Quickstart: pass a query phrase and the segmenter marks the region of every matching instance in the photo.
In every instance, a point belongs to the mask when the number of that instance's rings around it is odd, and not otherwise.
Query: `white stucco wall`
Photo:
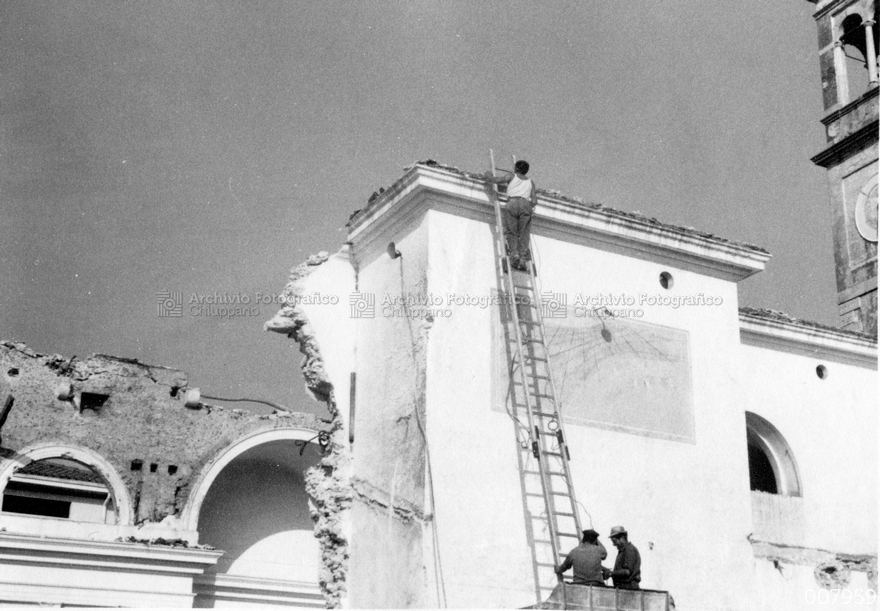
[[[356,319],[357,359],[356,405],[351,469],[355,494],[352,512],[352,541],[350,552],[348,585],[351,605],[356,608],[425,606],[426,577],[423,536],[425,505],[425,479],[424,442],[419,419],[424,418],[424,356],[420,347],[431,326],[405,316],[402,308],[382,302],[401,294],[423,290],[426,281],[428,234],[421,216],[415,216],[382,233],[370,244],[353,248],[358,267],[358,291],[374,298],[374,310]],[[392,259],[385,252],[386,243],[394,240],[403,257]],[[403,515],[391,507],[405,508]]]
[[[356,322],[357,403],[353,452],[354,481],[365,491],[355,502],[349,583],[353,607],[520,607],[533,604],[550,591],[536,591],[514,425],[507,414],[492,407],[497,397],[494,308],[456,304],[451,295],[489,299],[499,287],[494,262],[491,216],[464,191],[457,195],[426,190],[408,195],[404,184],[403,195],[392,194],[381,214],[353,232],[359,291],[376,294],[376,316]],[[640,323],[687,338],[675,362],[687,368],[689,386],[680,399],[692,417],[692,428],[679,437],[629,432],[603,425],[566,424],[572,471],[585,525],[598,529],[613,559],[616,553],[606,538],[611,526],[624,524],[643,557],[642,587],[671,591],[679,609],[711,610],[800,608],[792,592],[808,587],[812,568],[789,565],[782,584],[773,563],[756,555],[750,537],[754,532],[745,421],[746,410],[764,416],[782,431],[793,447],[810,446],[810,436],[860,437],[845,456],[871,461],[874,471],[834,480],[836,466],[803,478],[806,531],[815,531],[802,543],[853,553],[877,553],[869,544],[834,549],[844,525],[827,530],[826,523],[852,501],[876,511],[876,449],[868,451],[877,423],[862,409],[843,415],[829,431],[825,419],[837,416],[830,398],[859,403],[867,396],[857,387],[877,377],[851,364],[831,363],[828,368],[841,386],[814,392],[807,380],[797,387],[798,363],[787,353],[742,345],[736,281],[764,265],[725,244],[676,245],[668,233],[642,248],[602,234],[563,226],[551,217],[536,220],[533,236],[541,290],[568,295],[569,305],[577,294],[711,296],[717,304],[676,307],[643,304]],[[383,313],[382,294],[428,297],[436,311],[430,321]],[[802,394],[817,406],[800,415],[798,426],[805,439],[786,434],[792,400]],[[639,390],[646,403],[631,410],[669,409],[670,398]],[[876,523],[862,521],[857,536],[876,541]],[[403,259],[390,259],[384,245],[394,240]],[[661,288],[660,272],[672,273],[673,287]],[[800,466],[803,471],[822,458],[815,453]],[[810,489],[828,491],[824,499],[809,497]],[[423,447],[419,423],[426,426],[427,447]],[[659,382],[645,372],[645,389]],[[648,228],[643,239],[652,242],[654,229]],[[865,574],[854,574],[852,584],[860,584]],[[613,375],[608,384],[619,384],[621,376]]]
[[[778,534],[772,528],[761,538],[782,545],[803,548],[801,564],[784,563],[778,571],[770,560],[756,560],[756,571],[765,609],[801,609],[814,600],[819,608],[851,608],[855,603],[838,594],[828,597],[827,589],[819,603],[820,586],[813,575],[817,560],[810,550],[849,555],[877,555],[877,481],[878,473],[877,424],[877,370],[869,366],[844,363],[817,345],[812,355],[752,345],[743,345],[741,397],[744,407],[771,422],[785,438],[796,462],[802,489],[802,498],[791,500],[799,506],[800,513],[781,517],[790,527]],[[853,597],[877,586],[868,581],[867,571],[851,571],[851,581],[843,587]],[[820,364],[827,368],[827,376],[821,380],[815,371]]]
[[[642,321],[688,331],[689,337],[696,444],[677,442],[583,426],[566,425],[578,498],[592,515],[592,524],[604,537],[613,525],[625,524],[643,557],[643,587],[671,590],[681,608],[717,609],[738,608],[751,596],[750,503],[743,408],[737,399],[736,375],[739,341],[735,284],[662,264],[648,262],[544,236],[540,230],[534,240],[542,290],[574,295],[579,292],[639,294],[664,292],[657,281],[661,271],[670,271],[676,280],[670,293],[720,295],[722,306],[680,308],[646,307]],[[518,606],[535,603],[512,424],[506,415],[491,411],[491,310],[465,306],[454,309],[452,318],[438,318],[431,333],[428,369],[428,424],[438,502],[437,517],[445,581],[451,606]],[[486,295],[496,286],[489,224],[446,214],[431,213],[430,292]]]
[[[804,538],[800,545],[856,554],[877,553],[877,439],[870,432],[877,430],[877,373],[875,369],[837,362],[818,350],[814,357],[745,345],[743,349],[743,380],[741,397],[744,408],[765,418],[778,429],[790,446],[797,464],[803,490],[804,522]],[[816,366],[826,365],[828,376],[821,380],[816,373]]]
[[[332,255],[309,274],[298,281],[300,287],[298,291],[303,300],[295,305],[304,312],[317,340],[325,371],[334,388],[334,399],[343,421],[347,426],[349,414],[350,373],[355,370],[355,354],[356,322],[350,315],[350,296],[356,289],[356,274],[347,247],[343,247],[340,251]],[[301,379],[301,373],[294,370],[293,375],[298,383]]]

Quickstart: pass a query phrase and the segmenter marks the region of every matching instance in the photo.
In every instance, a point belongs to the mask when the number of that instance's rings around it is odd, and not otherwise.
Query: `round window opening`
[[[668,272],[662,272],[659,277],[660,285],[661,283],[662,288],[667,289],[667,290],[672,288],[674,283],[673,276]]]
[[[829,374],[826,366],[822,365],[818,365],[816,368],[816,373],[819,379],[823,380],[827,378]]]

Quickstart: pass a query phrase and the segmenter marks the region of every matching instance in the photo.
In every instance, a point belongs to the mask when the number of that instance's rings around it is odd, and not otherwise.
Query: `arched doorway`
[[[319,462],[321,454],[316,431],[300,429],[274,429],[249,435],[228,447],[200,475],[183,516],[190,529],[198,531],[200,543],[225,551],[217,565],[196,580],[194,606],[202,608],[249,605],[272,606],[323,607],[324,601],[317,584],[320,564],[320,545],[314,535],[309,499],[305,489],[305,471]]]
[[[314,537],[304,479],[305,470],[319,461],[318,445],[310,443],[299,445],[293,440],[275,440],[251,448],[230,461],[212,483],[203,503],[199,516],[199,542],[227,551],[216,567],[216,572],[266,579],[277,579],[316,583],[320,551],[318,543]]]

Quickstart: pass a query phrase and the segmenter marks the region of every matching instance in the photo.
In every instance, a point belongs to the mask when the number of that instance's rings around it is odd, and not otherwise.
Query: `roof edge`
[[[854,364],[877,368],[877,339],[864,333],[841,329],[795,318],[775,310],[741,307],[739,311],[740,333],[743,343],[764,347],[781,349],[812,356],[825,355]]]
[[[702,238],[715,243],[728,245],[734,248],[770,256],[770,252],[761,247],[744,242],[732,240],[692,228],[662,222],[653,217],[631,212],[625,212],[593,202],[588,202],[581,198],[568,196],[556,190],[539,188],[537,191],[539,200],[561,202],[586,210],[590,210],[609,217],[614,217],[630,221],[649,227],[663,229],[686,236]],[[365,208],[355,211],[351,216],[347,225],[350,229],[365,217],[367,213],[386,203],[402,190],[402,186],[408,177],[415,175],[418,167],[444,171],[472,181],[485,184],[485,176],[440,163],[431,159],[414,163],[404,169],[404,174],[388,188],[374,194]]]
[[[534,218],[535,229],[540,228],[565,240],[581,236],[598,248],[620,252],[632,252],[633,256],[657,258],[696,272],[736,282],[763,270],[771,255],[762,248],[729,240],[703,232],[660,222],[655,219],[631,213],[625,213],[596,204],[572,198],[551,190],[539,190],[540,207]],[[406,169],[405,174],[381,194],[375,193],[367,207],[353,214],[348,224],[348,241],[354,243],[371,240],[369,236],[381,231],[400,217],[399,210],[411,200],[425,206],[424,193],[431,192],[452,197],[488,220],[492,215],[490,198],[485,177],[432,162],[420,162]]]

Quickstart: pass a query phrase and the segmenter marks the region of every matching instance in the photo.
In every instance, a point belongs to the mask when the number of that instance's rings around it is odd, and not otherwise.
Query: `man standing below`
[[[504,233],[512,266],[516,269],[527,271],[531,260],[530,245],[530,228],[533,210],[537,204],[537,194],[536,187],[533,181],[526,177],[530,167],[527,161],[521,160],[516,162],[514,167],[515,173],[497,177],[493,177],[489,171],[485,176],[488,182],[495,184],[507,184],[508,202],[504,209],[503,220]]]
[[[619,551],[615,561],[614,568],[610,573],[615,588],[634,590],[639,589],[639,585],[641,576],[640,569],[641,562],[639,553],[636,547],[628,541],[628,533],[622,525],[613,527],[609,536],[612,542]]]
[[[602,561],[608,556],[605,547],[598,540],[599,535],[594,529],[584,530],[581,544],[569,553],[562,564],[554,570],[561,580],[563,572],[573,567],[573,583],[581,585],[604,586]]]

